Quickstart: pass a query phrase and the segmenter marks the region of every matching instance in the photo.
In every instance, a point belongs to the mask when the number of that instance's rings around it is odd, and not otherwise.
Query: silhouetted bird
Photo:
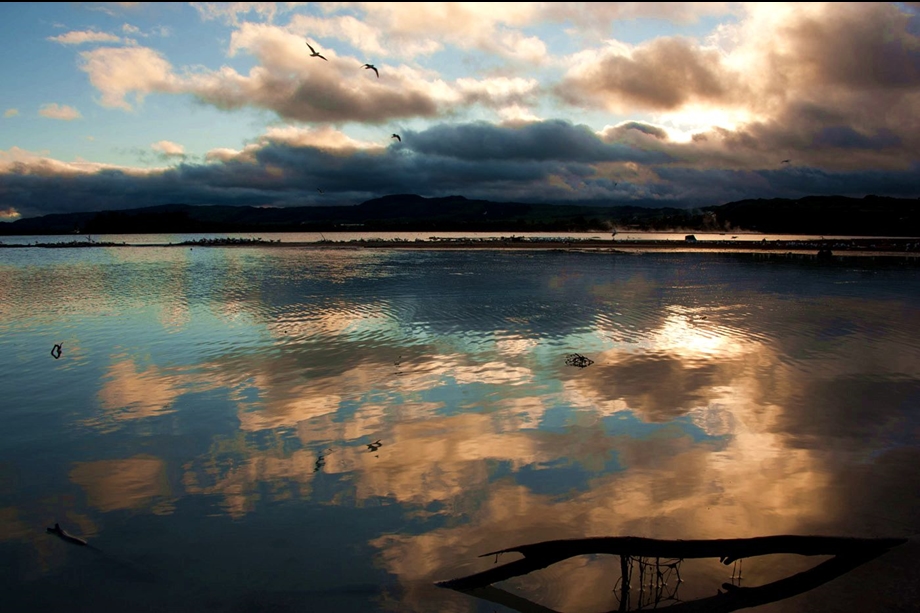
[[[401,138],[397,133],[396,135],[395,133],[391,135],[391,138],[395,138],[396,139],[400,142],[401,142]]]
[[[791,161],[790,159],[786,159],[781,161],[781,164],[787,164],[791,163]]]
[[[311,52],[311,57],[318,57],[324,60],[328,61],[327,58],[326,58],[316,51],[315,50],[309,43],[306,43]]]
[[[324,194],[324,191],[322,189],[318,188],[317,187],[317,191],[321,194]]]
[[[363,68],[373,70],[377,76],[378,79],[379,77],[379,72],[377,68],[373,65],[371,64],[364,64]]]

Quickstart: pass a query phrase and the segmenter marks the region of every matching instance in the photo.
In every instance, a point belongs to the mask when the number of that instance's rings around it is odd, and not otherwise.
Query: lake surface
[[[920,266],[902,262],[835,262],[738,254],[625,254],[560,252],[350,251],[257,246],[226,248],[9,249],[0,254],[0,564],[4,611],[534,611],[435,586],[435,582],[469,575],[516,558],[478,557],[490,551],[553,539],[624,535],[666,539],[721,539],[787,534],[909,538],[907,543],[805,593],[757,607],[757,611],[911,611],[920,597],[917,563],[920,508]],[[555,611],[598,612],[618,609],[619,560],[610,556],[581,556],[503,583],[502,590]],[[742,568],[689,559],[658,597],[661,605],[713,596],[723,583],[757,586],[813,567],[825,558],[784,555],[745,559]],[[78,547],[45,532],[55,522],[98,549]],[[655,595],[648,590],[631,604],[651,609]],[[583,368],[566,363],[575,352],[593,361]]]

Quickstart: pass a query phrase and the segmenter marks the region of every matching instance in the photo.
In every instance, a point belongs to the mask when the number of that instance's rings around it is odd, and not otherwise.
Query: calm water
[[[433,585],[494,566],[488,551],[551,539],[622,535],[682,539],[734,538],[778,534],[911,537],[908,543],[815,590],[756,608],[760,611],[913,610],[920,595],[914,536],[920,529],[920,266],[901,263],[818,263],[809,259],[772,259],[754,255],[351,251],[250,248],[128,248],[0,250],[0,559],[3,611],[522,611]],[[559,612],[617,610],[618,560],[586,555],[502,584],[504,590]],[[667,603],[713,596],[736,568],[686,560],[678,593],[665,592]],[[744,561],[742,586],[760,585],[809,568],[823,559],[768,555]],[[77,547],[44,532],[56,522],[99,550]],[[565,364],[572,352],[594,360],[586,369]],[[49,353],[60,342],[60,360]]]

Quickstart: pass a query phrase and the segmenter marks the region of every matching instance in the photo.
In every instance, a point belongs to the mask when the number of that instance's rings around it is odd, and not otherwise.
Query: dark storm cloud
[[[861,149],[882,149],[890,147],[898,147],[901,143],[901,139],[889,129],[882,129],[871,135],[865,135],[848,126],[830,126],[822,129],[813,141],[814,145],[821,147],[825,146],[844,149],[856,148]]]
[[[632,161],[647,163],[659,163],[667,161],[667,155],[657,152],[651,152],[624,145],[607,143],[586,126],[578,126],[562,120],[551,120],[526,124],[520,127],[508,127],[492,125],[484,122],[454,125],[439,125],[418,133],[413,133],[406,141],[408,146],[419,153],[471,160],[523,160],[544,161],[553,160],[591,163],[595,162]]]
[[[647,157],[641,150],[604,144],[587,130],[552,121],[546,128],[535,124],[518,130],[483,126],[435,128],[419,133],[408,133],[402,145],[370,150],[355,149],[345,152],[266,139],[244,152],[225,154],[222,160],[204,164],[186,162],[171,168],[141,173],[115,169],[75,173],[41,158],[10,165],[0,188],[0,199],[27,217],[54,212],[129,208],[170,203],[292,206],[318,204],[355,204],[385,193],[418,193],[429,197],[456,194],[500,200],[569,201],[574,197],[566,183],[576,184],[597,174],[590,162]],[[494,138],[502,145],[492,148],[485,164],[475,154],[486,138]],[[440,148],[432,145],[441,135],[450,135],[450,144],[442,140]],[[432,147],[433,151],[415,151],[416,142]],[[320,186],[325,193],[320,199],[316,192]],[[550,185],[550,178],[557,179],[557,185]]]
[[[777,47],[771,55],[778,72],[784,75],[793,75],[812,85],[835,85],[857,90],[866,89],[877,90],[913,87],[920,84],[920,41],[908,31],[908,25],[917,18],[904,13],[891,3],[836,4],[831,11],[821,14],[807,13],[779,28],[779,33],[787,42],[789,46]]]
[[[824,170],[798,162],[780,166],[778,153],[767,151],[771,146],[789,156],[780,145],[787,132],[779,124],[757,125],[744,131],[716,130],[694,143],[677,143],[663,139],[663,130],[636,121],[608,129],[600,136],[585,127],[562,121],[543,121],[512,127],[478,123],[435,126],[419,132],[403,131],[403,140],[386,148],[349,141],[330,148],[317,143],[346,138],[339,133],[283,130],[265,135],[241,152],[215,151],[207,164],[188,160],[171,168],[143,171],[109,168],[95,171],[13,151],[22,159],[0,166],[0,204],[28,217],[55,212],[130,208],[172,203],[268,206],[353,205],[384,194],[414,193],[429,197],[461,194],[470,198],[511,201],[687,207],[720,204],[740,199],[828,195],[916,197],[920,178],[920,163],[888,169]],[[891,131],[865,132],[841,129],[814,132],[826,140],[823,146],[850,156],[905,147]],[[731,169],[717,167],[730,151],[736,158],[769,159],[766,170],[762,163]]]

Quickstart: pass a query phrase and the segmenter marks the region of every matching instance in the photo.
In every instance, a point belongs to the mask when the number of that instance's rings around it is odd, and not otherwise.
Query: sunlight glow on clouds
[[[10,118],[19,115],[19,113],[18,109],[12,108],[6,110],[3,114],[4,118]]]
[[[164,170],[175,183],[170,201],[209,193],[212,201],[237,201],[247,192],[256,206],[277,206],[314,196],[319,177],[328,188],[324,201],[348,204],[386,193],[452,194],[501,200],[692,206],[748,197],[798,197],[813,194],[916,196],[920,163],[920,62],[920,17],[915,9],[894,3],[263,3],[179,3],[153,21],[145,10],[117,3],[92,5],[118,19],[98,24],[86,19],[88,6],[74,5],[68,19],[55,18],[65,33],[48,37],[47,25],[35,39],[60,53],[74,52],[83,86],[62,92],[59,99],[98,106],[85,128],[98,137],[95,145],[30,124],[32,116],[6,124],[11,131],[0,136],[0,151],[41,151],[41,162],[27,161],[6,172],[87,172],[53,158],[87,160],[81,168],[119,168],[125,176],[155,177],[146,171],[131,173],[129,155],[184,134],[181,149],[155,150],[163,158],[183,159],[181,167]],[[30,202],[8,202],[26,216],[34,213],[41,185],[10,191]],[[228,168],[250,172],[234,181],[253,180],[252,191],[225,188]],[[73,106],[45,106],[42,117],[81,118]],[[197,26],[205,33],[196,49],[182,44]],[[68,74],[57,56],[48,65],[65,84]],[[104,136],[113,120],[124,126],[114,140]],[[135,186],[156,204],[158,190]],[[795,166],[777,168],[780,159],[795,158]],[[308,41],[327,59],[310,57]],[[64,204],[48,192],[40,202]],[[144,46],[117,35],[143,38]],[[373,63],[380,76],[363,67]],[[377,170],[354,175],[357,168]]]

